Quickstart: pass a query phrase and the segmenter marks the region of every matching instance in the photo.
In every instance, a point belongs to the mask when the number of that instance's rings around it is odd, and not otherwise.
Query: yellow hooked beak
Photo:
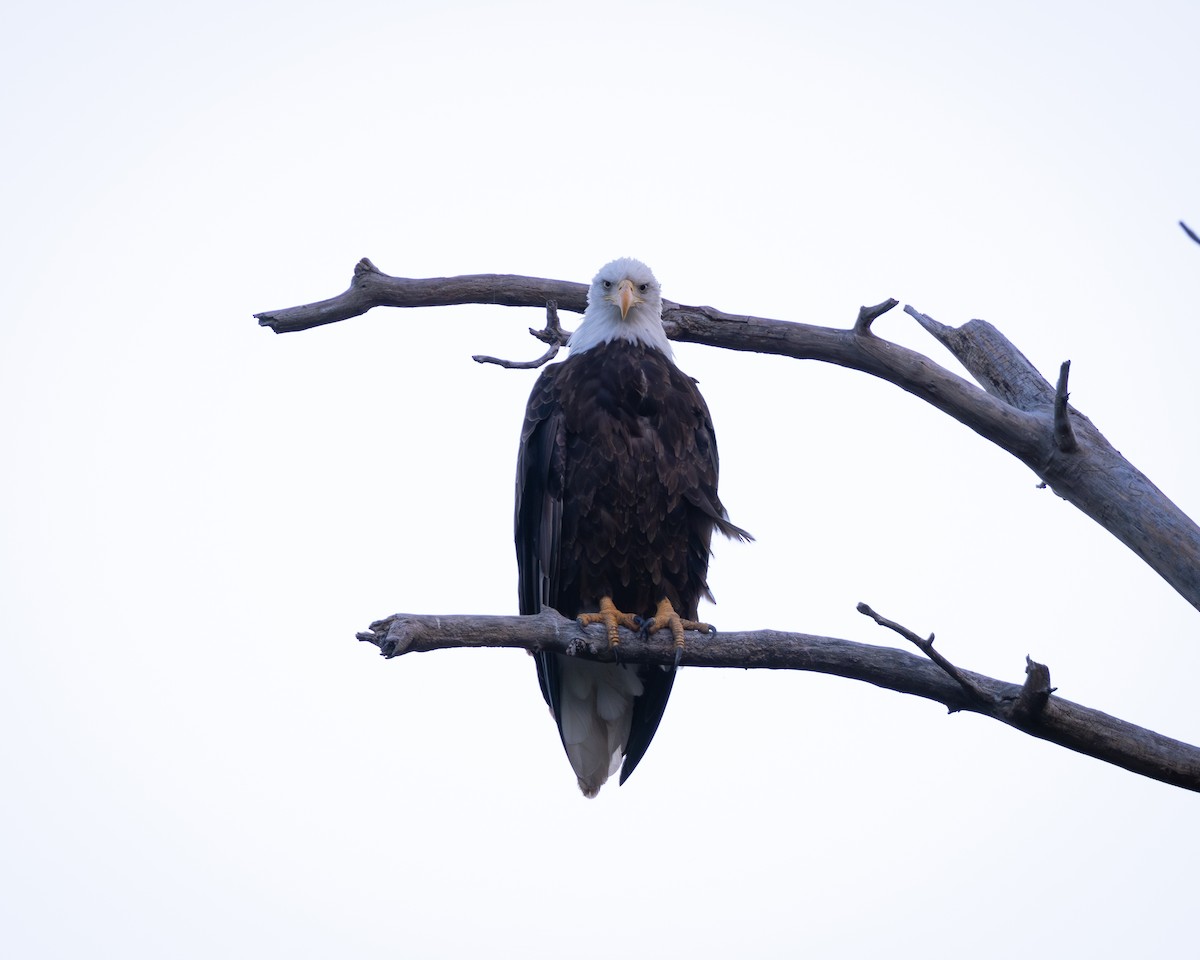
[[[636,293],[632,281],[627,278],[620,282],[615,293],[609,295],[606,299],[618,306],[623,320],[625,319],[632,306],[644,302]]]

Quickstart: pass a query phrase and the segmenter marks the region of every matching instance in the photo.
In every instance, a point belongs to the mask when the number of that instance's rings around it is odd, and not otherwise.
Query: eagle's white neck
[[[568,347],[572,353],[580,353],[614,340],[623,339],[631,343],[640,344],[659,350],[668,358],[672,358],[672,350],[661,321],[660,308],[652,309],[649,303],[635,305],[623,320],[617,307],[605,301],[589,303],[580,325],[569,338]]]

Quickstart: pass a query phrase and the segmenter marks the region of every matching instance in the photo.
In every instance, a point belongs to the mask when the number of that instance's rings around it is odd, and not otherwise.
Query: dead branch
[[[899,302],[892,297],[887,300],[874,306],[869,307],[865,306],[861,307],[853,329],[856,334],[865,335],[870,333],[872,323],[881,316],[897,306]]]
[[[469,275],[446,278],[417,279],[393,277],[383,273],[366,257],[355,266],[350,288],[330,299],[286,309],[255,314],[259,323],[279,333],[294,332],[358,316],[377,306],[422,307],[467,304],[491,304],[521,307],[544,307],[548,300],[555,300],[561,309],[582,313],[586,306],[587,284],[500,274]]]
[[[907,628],[878,614],[866,603],[858,603],[857,608],[858,612],[870,617],[878,624],[896,632],[910,641],[962,688],[968,697],[981,704],[993,703],[987,693],[976,684],[938,651],[934,649],[935,636],[931,633],[928,638],[922,638]]]
[[[1147,777],[1194,791],[1200,791],[1200,749],[1053,695],[1047,671],[1028,660],[1024,687],[955,668],[962,679],[955,679],[940,665],[908,651],[813,635],[764,630],[707,635],[689,632],[682,658],[683,666],[788,669],[828,674],[870,683],[879,687],[940,702],[952,712],[968,711],[992,718],[1023,732]],[[413,652],[466,647],[495,647],[556,652],[598,660],[614,659],[601,626],[585,627],[548,609],[535,616],[444,616],[396,614],[374,623],[357,638],[376,644],[386,658]],[[677,652],[668,630],[648,637],[621,628],[621,661],[668,665],[674,661]]]
[[[1069,398],[1068,385],[1070,360],[1062,362],[1055,392],[1054,405],[1054,438],[1059,450],[1064,453],[1071,453],[1077,450],[1078,444],[1069,416],[1069,410],[1067,402]]]
[[[1190,238],[1197,243],[1200,244],[1200,236],[1183,221],[1179,221],[1179,225]]]
[[[1024,729],[1026,724],[1040,716],[1055,689],[1050,686],[1049,668],[1026,657],[1026,678],[1017,697],[998,700],[934,648],[934,633],[924,639],[902,625],[881,616],[865,603],[858,603],[857,609],[880,625],[899,633],[915,645],[965,691],[969,699],[986,709],[979,711],[993,717],[998,709],[1006,722]]]
[[[1026,678],[1017,701],[1011,706],[1011,716],[1018,720],[1024,721],[1037,716],[1043,711],[1050,697],[1057,688],[1050,686],[1050,672],[1046,665],[1034,661],[1026,655]]]
[[[909,306],[904,309],[963,364],[980,386],[973,385],[918,353],[876,336],[870,324],[891,306],[887,303],[861,310],[851,330],[724,313],[711,307],[685,306],[664,300],[664,322],[669,336],[679,341],[828,362],[879,377],[930,403],[1027,464],[1049,488],[1115,535],[1195,607],[1200,610],[1200,528],[1112,446],[1088,419],[1067,403],[1064,377],[1060,394],[996,328],[976,319],[956,328],[945,326]],[[477,275],[446,278],[412,279],[387,276],[365,259],[358,264],[349,290],[327,301],[258,314],[259,323],[278,332],[295,331],[356,316],[376,306],[416,307],[474,303],[543,308],[552,299],[563,309],[582,313],[586,303],[585,284],[509,275]]]
[[[498,365],[507,369],[536,369],[543,366],[556,356],[560,349],[568,344],[571,333],[562,329],[557,310],[557,301],[551,300],[546,303],[547,319],[545,328],[539,331],[529,327],[529,334],[549,345],[547,349],[539,358],[529,361],[512,361],[484,355],[473,355],[472,359],[478,363],[488,363]]]

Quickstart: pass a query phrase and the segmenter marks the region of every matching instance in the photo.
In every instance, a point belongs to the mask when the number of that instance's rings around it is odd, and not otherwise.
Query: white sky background
[[[510,272],[584,281],[616,255],[646,259],[673,300],[829,325],[850,325],[859,305],[895,296],[946,323],[993,321],[1050,377],[1071,358],[1073,403],[1185,510],[1200,515],[1196,436],[1199,251],[1175,222],[1200,223],[1200,127],[1195,123],[1200,9],[1195,3],[741,4],[387,4],[23,5],[0,25],[4,303],[0,364],[4,440],[0,706],[0,929],[10,957],[923,956],[1003,957],[1028,947],[1096,958],[1175,953],[1195,944],[1197,798],[969,716],[846,680],[796,673],[685,670],[654,745],[628,785],[580,797],[524,653],[460,650],[383,662],[353,634],[389,612],[516,612],[510,505],[518,428],[533,374],[476,366],[471,353],[534,357],[537,312],[478,307],[387,311],[284,337],[259,328],[251,314],[336,295],[362,255],[398,276]],[[772,627],[902,645],[854,611],[859,599],[925,633],[963,667],[1019,681],[1027,652],[1049,664],[1061,695],[1190,742],[1200,742],[1198,614],[1108,534],[1036,483],[1028,469],[930,407],[861,373],[683,345],[678,361],[702,382],[722,445],[724,502],[758,543],[717,545],[714,621],[726,629]],[[952,363],[897,309],[876,331]]]

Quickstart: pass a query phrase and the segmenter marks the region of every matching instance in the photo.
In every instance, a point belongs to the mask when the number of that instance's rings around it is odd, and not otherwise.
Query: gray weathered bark
[[[725,632],[712,636],[689,632],[681,663],[686,666],[789,669],[836,675],[942,703],[951,711],[969,711],[993,718],[1023,732],[1162,782],[1200,792],[1200,749],[1050,694],[1048,674],[1041,665],[1028,663],[1025,685],[1012,684],[929,660],[903,650],[827,637],[770,631]],[[536,616],[437,616],[396,614],[373,624],[357,638],[376,644],[385,657],[459,647],[505,647],[556,652],[602,660],[613,660],[602,625],[583,627],[548,608]],[[620,629],[622,660],[666,665],[674,662],[675,645],[665,629],[648,638]]]

